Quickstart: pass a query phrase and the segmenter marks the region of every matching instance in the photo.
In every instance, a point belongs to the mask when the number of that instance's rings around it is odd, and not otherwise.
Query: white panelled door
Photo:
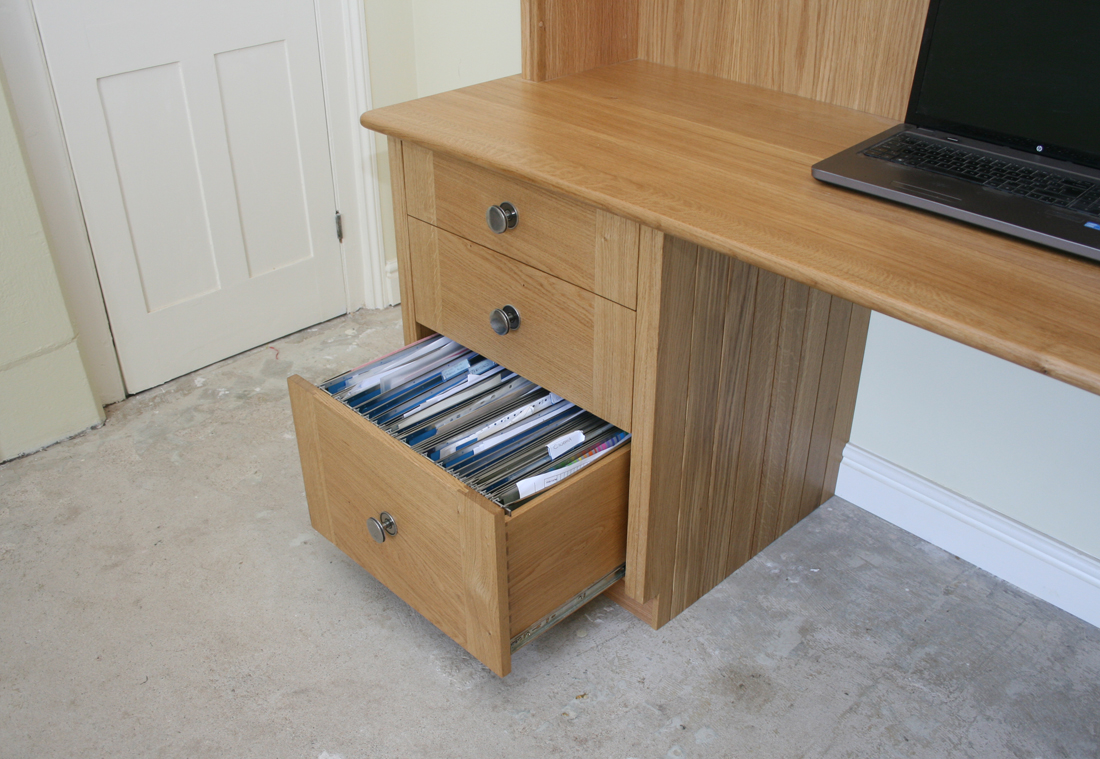
[[[140,391],[264,342],[343,313],[346,307],[343,267],[335,223],[335,204],[314,0],[33,0],[107,311],[128,392]]]

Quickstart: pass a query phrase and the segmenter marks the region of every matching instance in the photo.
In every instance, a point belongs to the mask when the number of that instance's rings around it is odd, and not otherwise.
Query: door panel
[[[128,391],[137,392],[256,345],[342,313],[346,308],[341,252],[334,225],[335,206],[314,0],[191,0],[185,4],[155,0],[101,0],[95,3],[33,0],[110,322]]]

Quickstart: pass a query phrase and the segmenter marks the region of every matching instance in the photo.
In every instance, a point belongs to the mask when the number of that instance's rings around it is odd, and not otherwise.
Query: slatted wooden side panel
[[[846,442],[859,372],[868,310],[715,252],[675,240],[666,241],[664,268],[676,269],[679,261],[694,273],[681,284],[682,293],[664,292],[663,299],[692,302],[687,351],[674,352],[679,372],[658,370],[656,375],[671,378],[655,395],[653,414],[659,419],[670,415],[663,407],[672,407],[683,425],[653,440],[652,482],[678,481],[678,488],[665,487],[652,511],[675,511],[675,561],[670,575],[653,581],[650,594],[661,597],[662,621],[678,614],[828,498],[835,487],[836,468],[830,466],[832,455]]]
[[[638,0],[521,0],[521,20],[523,52],[523,78],[535,81],[544,81],[602,66],[638,58]]]
[[[929,0],[639,0],[639,58],[795,94],[900,120],[904,114]]]

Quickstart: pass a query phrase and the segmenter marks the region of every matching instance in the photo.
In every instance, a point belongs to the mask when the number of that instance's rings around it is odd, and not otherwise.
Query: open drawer
[[[630,445],[623,445],[510,514],[302,377],[289,378],[289,389],[312,526],[499,676],[509,674],[511,652],[619,579],[625,559]],[[368,519],[380,520],[383,511],[392,517],[395,528],[379,543],[370,535]]]

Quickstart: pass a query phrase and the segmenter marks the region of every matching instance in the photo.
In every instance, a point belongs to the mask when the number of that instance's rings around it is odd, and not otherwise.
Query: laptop
[[[1100,0],[931,0],[904,123],[812,166],[817,179],[910,205],[1085,257],[1100,261]]]

